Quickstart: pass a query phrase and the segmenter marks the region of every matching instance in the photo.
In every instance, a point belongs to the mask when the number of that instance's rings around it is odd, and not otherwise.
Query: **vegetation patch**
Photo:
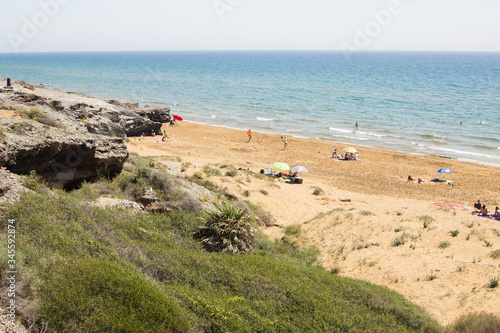
[[[500,248],[499,250],[495,250],[490,253],[490,257],[494,259],[500,259]]]
[[[324,193],[323,189],[319,187],[316,187],[313,192],[313,195],[320,196],[318,195],[323,195]]]
[[[203,168],[204,173],[208,176],[222,176],[222,172],[221,171],[218,167],[214,166],[213,166],[208,165]]]
[[[483,312],[479,313],[473,313],[462,316],[453,323],[449,325],[446,331],[454,333],[467,333],[472,332],[477,333],[500,332],[500,317],[490,314]]]
[[[449,247],[450,245],[451,247],[451,243],[448,241],[441,241],[438,246],[439,248],[444,249]]]
[[[416,217],[422,222],[423,228],[428,228],[428,226],[434,222],[435,222],[435,219],[432,217],[427,215],[424,215]]]

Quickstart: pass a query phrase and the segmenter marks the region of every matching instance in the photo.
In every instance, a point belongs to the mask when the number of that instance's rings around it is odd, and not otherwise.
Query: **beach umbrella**
[[[343,152],[344,151],[348,153],[357,153],[357,150],[355,148],[351,147],[345,147],[347,148],[343,148]]]
[[[437,173],[453,173],[451,172],[453,171],[448,168],[443,168],[439,170],[438,169]]]
[[[293,172],[308,172],[307,168],[306,168],[303,166],[294,166],[294,167],[290,169]]]
[[[173,118],[179,121],[182,121],[183,119],[181,116],[177,115],[173,115]]]
[[[281,171],[286,171],[290,170],[290,168],[288,164],[281,162],[277,162],[273,164],[273,167]]]

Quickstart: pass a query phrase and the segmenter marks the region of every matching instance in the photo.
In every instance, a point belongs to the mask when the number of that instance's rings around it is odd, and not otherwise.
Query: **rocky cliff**
[[[20,81],[13,80],[13,87],[0,89],[0,166],[15,174],[27,174],[34,170],[48,182],[58,187],[71,188],[77,187],[82,181],[91,181],[101,176],[112,177],[121,171],[128,154],[124,140],[129,136],[137,136],[144,133],[161,132],[162,122],[170,121],[170,109],[163,107],[146,106],[142,107],[135,103],[117,100],[107,100],[90,97],[79,93],[70,93],[33,85]],[[2,87],[5,80],[0,79],[0,87]]]

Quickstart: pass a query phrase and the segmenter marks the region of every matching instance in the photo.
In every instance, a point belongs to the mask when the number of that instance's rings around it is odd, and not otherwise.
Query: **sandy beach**
[[[154,156],[161,160],[175,160],[167,165],[171,168],[179,168],[183,164],[183,173],[189,175],[202,170],[203,166],[227,164],[257,173],[270,167],[276,162],[305,166],[310,172],[298,175],[304,180],[303,184],[291,184],[258,179],[241,170],[236,177],[208,177],[211,181],[224,187],[239,199],[247,200],[260,206],[274,217],[276,225],[262,229],[271,238],[283,236],[283,226],[301,225],[301,243],[306,246],[314,244],[320,251],[320,262],[327,269],[338,268],[341,275],[365,280],[388,287],[401,293],[415,303],[424,307],[443,324],[451,322],[461,314],[478,311],[500,314],[498,306],[499,288],[488,288],[490,279],[500,276],[500,260],[490,257],[492,251],[500,249],[500,221],[474,216],[462,206],[472,206],[479,198],[491,211],[500,204],[500,168],[462,162],[450,159],[431,156],[419,156],[364,147],[354,146],[359,152],[360,161],[342,161],[330,157],[334,148],[341,154],[345,144],[288,136],[288,149],[284,151],[284,146],[280,136],[254,132],[250,144],[246,131],[198,124],[184,121],[178,126],[164,126],[171,138],[170,142],[161,142],[161,137],[130,138],[127,144],[129,151],[144,156]],[[436,176],[453,181],[454,186],[429,181]],[[409,175],[426,181],[421,184],[406,181]],[[454,172],[450,174],[435,173],[442,168],[449,168]],[[318,187],[322,190],[320,195],[312,194]],[[399,246],[395,246],[396,238],[401,241]]]

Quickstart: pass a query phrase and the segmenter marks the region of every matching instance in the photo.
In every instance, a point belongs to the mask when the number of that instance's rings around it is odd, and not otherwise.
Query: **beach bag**
[[[300,184],[304,183],[303,182],[303,179],[297,178],[295,179],[295,183]]]

